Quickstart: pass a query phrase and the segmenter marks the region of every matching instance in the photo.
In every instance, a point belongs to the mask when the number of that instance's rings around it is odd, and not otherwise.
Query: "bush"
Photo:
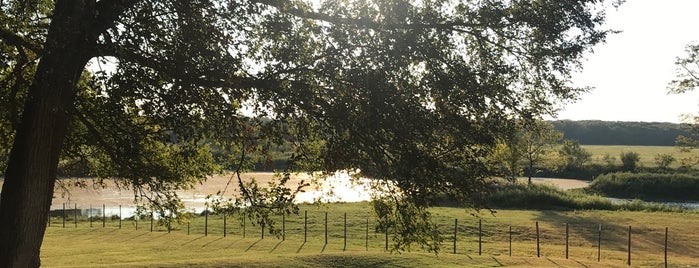
[[[699,175],[688,173],[639,173],[617,172],[598,176],[588,187],[592,192],[613,197],[649,200],[699,200]]]
[[[634,200],[629,202],[615,203],[609,199],[595,194],[588,194],[582,189],[564,191],[550,185],[538,184],[525,185],[525,184],[506,184],[499,186],[498,190],[487,197],[487,203],[494,208],[548,209],[591,210],[614,210],[664,212],[683,212],[687,209],[667,205],[647,203],[639,200]]]
[[[622,152],[620,156],[620,159],[622,163],[622,169],[626,171],[634,171],[637,169],[638,163],[640,160],[640,156],[638,153],[634,152]]]
[[[564,191],[549,185],[539,184],[530,184],[532,185],[518,184],[513,185],[503,185],[495,192],[488,197],[488,204],[494,207],[507,208],[542,209],[594,209],[609,210],[613,209],[612,202],[608,199],[600,196],[587,194],[581,191]]]

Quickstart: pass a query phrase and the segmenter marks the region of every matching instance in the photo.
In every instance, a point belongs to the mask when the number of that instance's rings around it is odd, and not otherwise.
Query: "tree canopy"
[[[191,186],[216,170],[205,140],[212,141],[232,155],[226,169],[244,170],[249,155],[283,142],[291,142],[293,150],[287,174],[299,169],[323,171],[358,170],[360,175],[392,183],[401,190],[393,199],[380,201],[382,216],[403,239],[398,244],[431,243],[431,239],[412,234],[429,230],[427,208],[433,195],[445,194],[471,206],[479,206],[479,193],[487,190],[489,171],[486,160],[497,139],[509,131],[512,120],[554,113],[558,104],[573,100],[586,89],[570,87],[569,79],[584,54],[611,32],[603,29],[605,2],[600,0],[436,1],[380,0],[307,1],[295,0],[166,1],[108,0],[29,1],[2,1],[0,8],[0,99],[4,108],[0,113],[0,160],[7,166],[0,207],[0,267],[37,266],[39,248],[59,164],[86,168],[88,173],[103,178],[115,177],[155,204],[178,204],[172,190]],[[19,229],[22,224],[35,229]]]

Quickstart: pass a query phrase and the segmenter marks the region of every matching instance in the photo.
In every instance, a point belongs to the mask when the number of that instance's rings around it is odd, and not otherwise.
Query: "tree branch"
[[[452,30],[458,30],[459,27],[480,27],[485,26],[477,23],[457,22],[433,23],[388,23],[384,24],[368,19],[360,19],[340,17],[305,10],[288,6],[286,0],[254,0],[254,2],[274,7],[280,11],[301,18],[324,21],[335,24],[346,25],[352,25],[376,30],[393,29],[429,29]]]
[[[98,34],[103,32],[107,29],[113,27],[118,17],[122,15],[125,10],[134,6],[140,0],[103,0],[97,2],[95,7],[96,11],[96,17],[92,29],[94,34]]]
[[[22,47],[28,49],[37,54],[42,54],[43,49],[40,45],[33,43],[14,33],[4,28],[0,28],[0,40],[2,40],[6,43],[18,47]]]

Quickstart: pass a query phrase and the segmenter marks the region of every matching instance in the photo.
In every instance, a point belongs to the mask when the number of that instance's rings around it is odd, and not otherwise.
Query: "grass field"
[[[223,215],[210,215],[208,219],[208,236],[204,236],[204,217],[194,218],[188,228],[186,224],[176,226],[170,233],[163,226],[156,226],[152,233],[148,221],[138,221],[139,230],[134,221],[123,221],[119,230],[119,220],[109,220],[103,229],[101,221],[92,222],[80,221],[76,228],[73,221],[68,221],[64,229],[62,218],[53,218],[47,231],[41,254],[43,265],[47,267],[323,267],[577,267],[626,267],[627,256],[628,226],[632,226],[632,266],[658,267],[663,265],[664,234],[665,227],[669,227],[668,259],[671,267],[699,267],[699,232],[694,231],[699,222],[699,213],[664,213],[585,211],[540,211],[502,210],[493,214],[483,211],[478,214],[482,222],[482,256],[478,254],[478,219],[472,215],[473,211],[455,208],[434,208],[432,213],[444,240],[440,254],[428,253],[417,247],[401,254],[385,252],[385,234],[374,233],[369,203],[350,203],[321,206],[302,206],[300,215],[288,216],[285,221],[286,240],[267,235],[262,240],[260,228],[246,225],[244,238],[242,224],[237,217],[228,217],[226,237],[223,236]],[[536,258],[536,233],[535,224],[538,220],[542,257]],[[598,225],[602,223],[601,262],[597,262]],[[569,222],[569,259],[565,259],[565,224]],[[304,242],[304,210],[308,213],[306,242]],[[512,226],[512,257],[509,256],[509,227]],[[453,240],[455,218],[457,223],[456,255]],[[347,212],[347,243],[345,247],[344,216]],[[327,245],[325,231],[325,212],[328,216]],[[367,241],[367,219],[370,223]]]
[[[676,160],[670,167],[679,167],[679,159],[687,157],[692,154],[696,154],[697,150],[688,153],[686,152],[679,152],[678,147],[670,146],[624,146],[602,145],[582,145],[581,147],[591,153],[591,164],[599,164],[603,165],[606,164],[603,160],[604,156],[608,154],[609,155],[616,158],[616,165],[621,165],[620,156],[621,152],[635,152],[639,154],[640,158],[639,164],[644,167],[656,167],[655,158],[658,154],[669,154],[674,156]]]

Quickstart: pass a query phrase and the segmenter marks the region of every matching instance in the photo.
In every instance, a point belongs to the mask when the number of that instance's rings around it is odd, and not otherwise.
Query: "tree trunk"
[[[532,175],[533,165],[533,161],[531,157],[529,160],[529,169],[527,173],[528,173],[528,184],[531,185],[532,181]]]
[[[96,34],[90,34],[91,20],[95,17],[94,10],[95,0],[57,1],[39,64],[27,97],[21,121],[16,133],[14,142],[10,155],[0,202],[0,267],[40,267],[39,255],[51,203],[59,158],[73,110],[77,83],[96,42]]]

